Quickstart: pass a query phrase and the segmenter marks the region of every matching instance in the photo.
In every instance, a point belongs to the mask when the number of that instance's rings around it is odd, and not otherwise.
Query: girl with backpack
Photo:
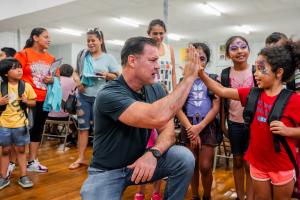
[[[243,157],[248,147],[249,134],[244,125],[243,114],[243,108],[240,102],[222,98],[221,117],[221,124],[222,130],[229,138],[231,147],[231,151],[233,155],[233,173],[237,195],[237,200],[243,200],[245,195],[244,190],[244,178],[246,174],[246,191],[248,200],[253,200],[253,189],[251,179],[249,172],[248,165]],[[221,84],[226,87],[236,88],[253,87],[255,82],[253,74],[253,67],[247,62],[250,52],[248,42],[243,36],[231,36],[226,42],[225,46],[227,58],[231,59],[234,66],[223,69],[221,75]],[[227,121],[228,129],[226,127],[226,123]]]
[[[211,200],[211,190],[213,178],[212,174],[212,170],[214,155],[214,149],[218,144],[216,136],[216,128],[215,119],[220,107],[220,101],[219,97],[213,95],[211,96],[207,88],[200,79],[196,79],[182,110],[180,110],[177,114],[182,126],[180,137],[180,142],[185,145],[188,146],[195,156],[195,168],[191,186],[193,195],[192,200],[200,200],[198,188],[199,188],[199,171],[200,169],[203,188],[204,192],[202,200]],[[205,43],[193,43],[192,45],[196,48],[199,54],[199,58],[204,67],[206,66],[210,59],[210,49]]]
[[[274,139],[274,134],[278,134],[283,135],[293,156],[295,156],[295,145],[293,139],[288,136],[300,135],[300,129],[295,127],[300,126],[300,109],[299,104],[300,100],[300,96],[292,93],[285,106],[279,120],[269,121],[269,114],[273,112],[273,107],[275,103],[283,90],[283,83],[290,79],[294,73],[296,68],[300,68],[300,41],[296,42],[289,41],[284,46],[266,47],[261,50],[256,61],[256,67],[255,78],[257,82],[260,93],[254,113],[252,122],[250,124],[250,139],[249,146],[246,153],[245,158],[250,164],[250,172],[253,182],[255,199],[276,199],[285,200],[290,199],[293,191],[295,180],[295,168],[289,155],[283,145],[279,144],[280,151],[276,151]],[[209,78],[204,72],[204,66],[199,71],[199,75],[201,79],[213,92],[222,97],[240,101],[244,107],[248,101],[247,98],[251,91],[250,87],[237,89],[224,87]]]

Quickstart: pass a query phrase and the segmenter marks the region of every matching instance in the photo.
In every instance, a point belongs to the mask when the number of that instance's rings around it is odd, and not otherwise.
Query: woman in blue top
[[[69,169],[75,169],[86,163],[85,160],[85,151],[88,143],[88,139],[89,131],[93,125],[93,106],[95,99],[98,90],[101,90],[106,82],[107,81],[115,79],[119,74],[120,68],[115,59],[112,55],[106,53],[106,51],[103,34],[97,27],[93,29],[88,30],[87,35],[87,43],[88,49],[81,50],[77,57],[77,65],[76,69],[75,78],[76,83],[79,93],[78,92],[77,112],[79,132],[78,138],[79,156],[77,160],[69,166]]]
[[[180,142],[188,146],[195,156],[195,169],[191,184],[192,191],[193,195],[192,200],[200,200],[198,188],[199,188],[199,169],[201,173],[201,179],[203,187],[203,200],[211,200],[211,190],[213,178],[212,173],[212,169],[214,154],[214,149],[218,144],[216,136],[216,128],[215,119],[220,107],[220,98],[210,93],[200,78],[199,78],[194,81],[194,83],[182,110],[177,113],[177,117],[180,119],[182,129],[180,135]],[[192,45],[198,50],[200,61],[206,65],[210,59],[210,49],[205,43],[193,43]]]

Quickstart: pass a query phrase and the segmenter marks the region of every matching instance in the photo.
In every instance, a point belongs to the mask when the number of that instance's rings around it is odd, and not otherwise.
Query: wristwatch
[[[151,152],[156,159],[158,160],[161,156],[161,152],[157,149],[151,148],[149,148],[145,151],[147,152]]]

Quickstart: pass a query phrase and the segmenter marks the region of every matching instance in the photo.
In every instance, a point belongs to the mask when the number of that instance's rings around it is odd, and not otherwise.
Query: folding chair
[[[43,142],[45,137],[52,137],[61,139],[62,138],[64,139],[63,148],[63,152],[65,149],[66,143],[68,135],[72,133],[72,131],[70,128],[71,125],[75,125],[77,131],[77,123],[76,116],[70,115],[69,115],[67,119],[68,120],[56,120],[52,117],[47,119],[44,126],[43,131],[41,142],[41,146]]]

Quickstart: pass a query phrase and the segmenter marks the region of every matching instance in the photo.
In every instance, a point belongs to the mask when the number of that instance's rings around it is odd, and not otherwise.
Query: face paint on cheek
[[[266,68],[264,61],[258,61],[256,64],[258,69],[261,73],[265,75],[269,75],[269,74]]]

